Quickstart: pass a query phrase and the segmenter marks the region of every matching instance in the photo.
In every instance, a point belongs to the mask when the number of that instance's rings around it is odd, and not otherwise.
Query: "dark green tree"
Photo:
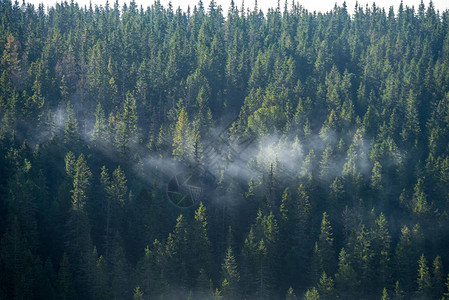
[[[431,297],[432,289],[431,276],[429,268],[427,265],[427,261],[423,253],[418,261],[418,271],[417,284],[418,286],[417,291],[417,295],[423,299]]]
[[[240,276],[237,263],[232,251],[232,247],[228,247],[224,261],[222,265],[222,274],[221,293],[224,297],[229,298],[236,298],[239,294],[239,290]]]
[[[67,112],[67,118],[65,122],[64,133],[64,142],[67,147],[71,150],[75,152],[79,152],[81,147],[81,135],[79,129],[79,124],[76,118],[73,106],[70,101],[67,104],[66,114]]]

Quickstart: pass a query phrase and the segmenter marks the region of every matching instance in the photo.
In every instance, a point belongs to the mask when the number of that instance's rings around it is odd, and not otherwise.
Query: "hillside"
[[[449,11],[437,11],[431,3],[414,8],[403,5],[386,11],[375,6],[359,5],[352,16],[344,5],[325,13],[311,13],[294,3],[271,9],[266,14],[258,9],[233,5],[224,12],[212,2],[207,8],[200,2],[188,12],[162,6],[158,0],[145,9],[132,2],[121,7],[117,3],[84,8],[73,2],[58,3],[48,9],[1,0],[0,11],[0,299],[396,299],[449,299]]]

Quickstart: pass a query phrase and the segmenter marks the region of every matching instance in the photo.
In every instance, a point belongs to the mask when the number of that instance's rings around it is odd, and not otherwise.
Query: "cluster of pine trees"
[[[265,14],[257,8],[236,7],[233,1],[226,13],[212,1],[206,9],[202,2],[187,11],[162,6],[158,0],[145,9],[134,4],[80,7],[74,2],[62,2],[48,8],[0,0],[0,299],[443,299],[449,299],[449,11],[439,12],[431,4],[385,10],[375,6],[356,6],[352,15],[344,4],[326,13],[312,13],[294,3],[268,10]],[[248,151],[250,157],[237,173],[223,167],[217,174],[217,182],[193,208],[182,209],[171,204],[166,195],[168,167],[173,162],[206,164],[205,147],[230,116],[238,116],[228,130],[229,140],[253,134],[258,138]],[[234,163],[223,153],[224,166]]]

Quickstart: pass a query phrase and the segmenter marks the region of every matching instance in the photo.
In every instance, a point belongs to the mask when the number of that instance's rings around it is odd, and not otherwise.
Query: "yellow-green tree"
[[[188,120],[188,116],[185,108],[182,108],[178,116],[178,120],[176,124],[175,132],[172,145],[174,149],[172,153],[175,158],[179,160],[184,160],[192,156],[193,152],[193,144],[192,131]]]

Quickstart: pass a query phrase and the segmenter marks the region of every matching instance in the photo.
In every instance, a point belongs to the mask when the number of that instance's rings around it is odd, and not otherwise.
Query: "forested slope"
[[[1,0],[0,11],[0,299],[319,299],[449,299],[449,11],[438,12],[431,3],[414,8],[402,6],[386,11],[375,6],[357,6],[353,15],[344,5],[326,13],[312,13],[289,3],[263,13],[256,8],[236,7],[233,2],[226,13],[213,2],[207,8],[201,3],[186,12],[163,6],[157,1],[147,8],[137,7],[134,1],[120,8],[117,3],[83,8],[72,2],[59,3],[48,9]],[[188,209],[172,203],[169,192],[175,175],[194,174],[202,188],[201,199]],[[202,177],[203,170],[211,171],[212,181]],[[211,148],[220,157],[212,165]],[[242,140],[249,142],[236,151]]]

